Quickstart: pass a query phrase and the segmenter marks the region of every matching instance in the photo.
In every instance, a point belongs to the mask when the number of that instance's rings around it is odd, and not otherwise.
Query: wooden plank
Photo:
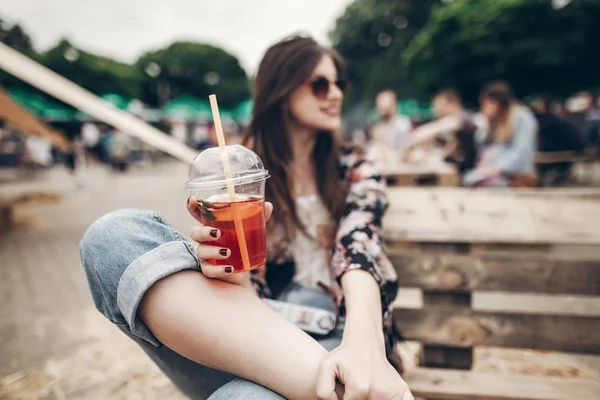
[[[594,156],[574,151],[557,151],[555,152],[539,152],[536,154],[535,161],[536,164],[548,164],[560,162],[581,162],[595,160]]]
[[[14,213],[13,206],[7,205],[0,205],[0,233],[5,233],[11,230],[14,224]]]
[[[473,359],[473,348],[462,348],[442,346],[424,345],[422,349],[422,353],[420,359],[420,365],[424,367],[439,368],[449,369],[468,370],[472,369]]]
[[[457,172],[452,172],[454,173],[446,174],[440,174],[438,177],[438,186],[443,187],[458,187],[460,184],[460,180],[459,176]]]
[[[590,244],[600,245],[600,230],[596,226],[600,219],[600,201],[575,196],[531,195],[532,191],[453,189],[436,188],[432,189],[406,188],[388,188],[390,207],[384,219],[384,231],[386,239],[390,241],[501,243]]]
[[[415,397],[433,398],[443,400],[583,400],[596,400],[600,398],[600,382],[577,378],[566,378],[506,375],[487,373],[445,370],[435,369],[418,368],[404,374],[404,378]]]
[[[600,296],[600,258],[579,258],[569,255],[550,255],[546,254],[510,252],[502,253],[477,253],[468,255],[445,253],[425,253],[414,251],[404,251],[391,248],[388,254],[398,273],[402,286],[409,287],[417,287],[427,290],[466,291],[478,290],[483,291],[529,292],[534,293],[592,295]]]
[[[425,306],[432,305],[449,305],[471,307],[472,296],[470,292],[448,291],[423,291],[423,302]]]
[[[450,346],[429,345],[428,343],[424,343],[422,347],[422,355],[420,359],[420,366],[439,368],[471,369],[473,361],[473,349],[462,346],[458,347]],[[448,307],[452,308],[459,307],[469,310],[471,306],[471,299],[472,297],[470,292],[456,292],[424,291],[423,296],[424,307],[437,306]]]
[[[450,164],[444,162],[414,163],[402,162],[392,154],[387,154],[383,166],[384,174],[390,183],[395,184],[405,184],[411,182],[415,182],[421,179],[434,179],[438,185],[445,186],[458,186],[458,173],[456,167]]]
[[[480,345],[560,351],[580,353],[600,354],[600,319],[596,316],[571,316],[539,315],[519,313],[490,312],[474,310],[463,307],[443,306],[429,306],[422,309],[406,309],[398,308],[394,310],[395,321],[406,339],[419,341],[426,344],[456,347],[471,347]]]

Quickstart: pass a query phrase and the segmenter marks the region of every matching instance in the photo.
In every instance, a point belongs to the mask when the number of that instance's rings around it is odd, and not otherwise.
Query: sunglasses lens
[[[320,77],[313,81],[311,85],[313,93],[316,97],[325,97],[327,94],[329,90],[329,82],[326,78]]]
[[[335,83],[342,93],[345,93],[349,86],[349,82],[344,79],[340,79],[335,82]]]

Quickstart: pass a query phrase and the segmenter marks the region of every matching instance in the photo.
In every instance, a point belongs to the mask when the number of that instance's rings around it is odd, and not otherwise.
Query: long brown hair
[[[481,99],[486,98],[495,101],[499,107],[499,115],[490,121],[490,132],[495,143],[505,143],[511,141],[514,136],[514,129],[512,123],[512,115],[518,104],[514,96],[510,87],[507,83],[500,81],[490,83],[484,87],[481,93]]]
[[[271,175],[266,184],[266,198],[273,203],[274,209],[271,221],[284,226],[288,235],[295,229],[306,231],[298,216],[295,202],[291,189],[293,185],[289,168],[289,164],[293,158],[291,144],[286,125],[289,115],[285,104],[291,93],[307,81],[324,55],[330,56],[334,62],[339,76],[343,74],[343,61],[333,50],[322,47],[310,37],[292,36],[275,44],[268,49],[261,62],[253,84],[253,92],[254,108],[252,118],[244,142],[258,154]],[[317,132],[317,139],[312,155],[313,164],[316,170],[317,187],[320,197],[337,225],[342,215],[344,197],[338,173],[339,144],[335,132]]]

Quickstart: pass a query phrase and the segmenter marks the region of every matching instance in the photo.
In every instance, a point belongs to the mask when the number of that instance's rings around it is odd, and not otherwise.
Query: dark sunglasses
[[[311,87],[314,96],[320,99],[324,99],[328,95],[330,88],[330,84],[335,84],[343,94],[347,90],[349,86],[349,82],[344,79],[339,79],[333,82],[324,77],[318,77],[306,83]]]

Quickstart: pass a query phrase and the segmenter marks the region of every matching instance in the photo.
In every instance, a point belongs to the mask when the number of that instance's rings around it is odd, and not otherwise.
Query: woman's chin
[[[318,130],[321,131],[330,131],[334,132],[340,130],[342,126],[341,121],[342,120],[338,118],[327,121],[323,121],[322,123],[318,124]]]

